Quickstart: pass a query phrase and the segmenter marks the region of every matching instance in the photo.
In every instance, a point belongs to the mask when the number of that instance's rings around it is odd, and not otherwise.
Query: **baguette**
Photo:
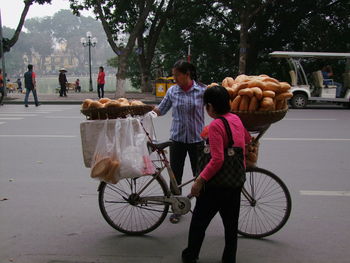
[[[252,89],[248,88],[244,88],[244,89],[239,90],[238,95],[243,96],[247,96],[251,98],[252,96],[253,98],[254,92]]]
[[[250,100],[248,108],[248,111],[256,111],[258,107],[258,100],[256,96],[253,96]]]
[[[235,97],[231,103],[231,110],[234,111],[238,111],[239,109],[239,107],[241,100],[242,97],[239,95]]]
[[[242,96],[242,97],[239,107],[239,111],[247,111],[248,109],[250,98],[247,96]]]

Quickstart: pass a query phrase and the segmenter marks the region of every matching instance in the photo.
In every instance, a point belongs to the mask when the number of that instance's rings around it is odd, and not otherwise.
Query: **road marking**
[[[273,141],[350,141],[350,138],[263,138],[260,140]]]
[[[33,112],[31,111],[21,112],[19,111],[15,112],[9,111],[11,112],[6,112],[6,114],[26,114],[41,113],[51,113],[48,111],[44,111],[36,112],[38,111]]]
[[[16,114],[8,113],[10,114],[4,113],[0,113],[0,117],[20,117],[24,116],[22,117],[33,116],[37,116],[37,114]]]
[[[74,138],[78,136],[72,135],[0,135],[0,138]]]
[[[323,121],[333,121],[338,119],[332,118],[327,118],[329,119],[325,118],[324,119],[318,118],[284,118],[284,120],[298,120],[296,121],[303,120],[307,120],[305,121],[313,120],[320,121],[318,120]]]
[[[60,118],[67,119],[84,119],[84,117],[74,116],[47,116],[44,118],[51,119],[62,119]]]
[[[350,191],[311,191],[301,190],[300,193],[300,195],[304,195],[321,196],[350,196]]]
[[[7,117],[3,118],[0,117],[0,120],[21,120],[24,118],[13,117],[15,118],[5,118]]]

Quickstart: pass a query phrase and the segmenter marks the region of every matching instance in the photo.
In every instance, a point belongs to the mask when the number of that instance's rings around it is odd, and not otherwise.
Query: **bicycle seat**
[[[148,146],[157,148],[158,150],[162,150],[167,147],[173,144],[173,141],[169,140],[168,141],[162,142],[158,142],[152,141],[154,142],[148,142],[147,144]]]

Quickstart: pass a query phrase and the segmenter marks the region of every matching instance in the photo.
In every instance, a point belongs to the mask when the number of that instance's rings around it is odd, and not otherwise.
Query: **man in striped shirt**
[[[178,184],[181,184],[182,180],[184,166],[187,153],[189,154],[193,176],[197,173],[198,147],[203,144],[200,134],[204,127],[204,114],[203,95],[206,87],[196,82],[197,77],[195,68],[191,63],[184,61],[177,61],[173,68],[173,74],[176,84],[169,89],[160,104],[153,110],[160,116],[164,115],[172,108],[172,122],[170,132],[170,139],[174,142],[170,147],[170,163]],[[171,223],[178,223],[181,216],[175,214],[170,217]]]

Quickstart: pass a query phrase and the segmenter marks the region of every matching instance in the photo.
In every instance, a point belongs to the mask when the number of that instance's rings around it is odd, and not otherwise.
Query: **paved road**
[[[190,217],[186,215],[180,224],[172,225],[167,220],[155,231],[144,237],[131,237],[120,234],[111,228],[103,219],[98,209],[97,198],[97,182],[89,178],[89,170],[83,166],[79,128],[79,123],[85,119],[79,114],[79,105],[43,105],[37,108],[32,106],[25,108],[21,105],[4,105],[0,111],[0,262],[39,263],[71,263],[92,262],[109,263],[160,262],[165,263],[180,262],[180,252],[185,246]],[[290,189],[293,201],[293,208],[290,220],[282,230],[270,237],[263,240],[239,238],[238,262],[245,263],[307,263],[350,262],[349,242],[350,238],[350,168],[349,164],[350,148],[350,111],[341,109],[309,109],[307,110],[290,110],[284,120],[272,126],[261,142],[259,165],[276,173],[284,180]],[[201,263],[218,262],[223,247],[223,231],[220,219],[216,218],[208,229],[201,256]],[[170,125],[170,115],[155,119],[155,125],[159,139],[167,139]],[[188,162],[185,170],[189,173]]]

